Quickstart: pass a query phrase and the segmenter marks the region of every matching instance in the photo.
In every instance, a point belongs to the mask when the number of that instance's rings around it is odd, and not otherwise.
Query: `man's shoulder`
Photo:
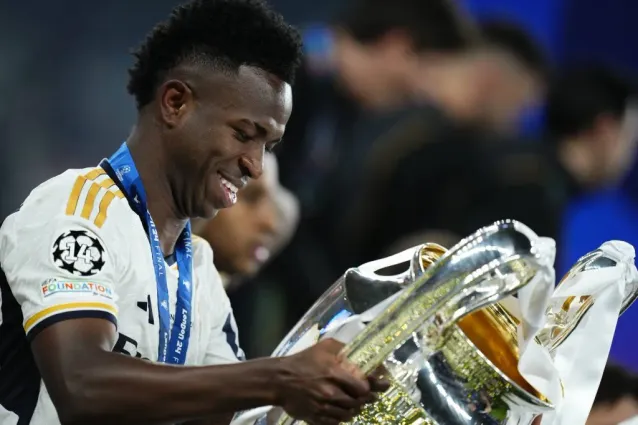
[[[123,194],[102,169],[88,168],[79,170],[69,170],[48,180],[34,189],[17,212],[7,217],[0,230],[0,261],[10,283],[29,282],[37,276],[38,281],[53,278],[67,279],[90,278],[95,281],[116,284],[131,258],[130,253],[135,250],[130,246],[137,241],[130,210]]]
[[[97,228],[103,228],[113,209],[113,206],[126,201],[125,196],[113,180],[99,167],[79,169],[70,169],[44,182],[35,188],[27,197],[16,214],[22,220],[33,221],[48,220],[65,217],[74,217],[89,222]]]
[[[44,182],[35,188],[24,201],[19,210],[7,217],[0,230],[0,245],[8,247],[29,244],[33,245],[50,238],[63,237],[69,232],[83,232],[96,239],[106,246],[118,246],[130,239],[131,227],[128,223],[133,223],[131,216],[132,212],[124,195],[102,168],[89,168],[68,170]]]

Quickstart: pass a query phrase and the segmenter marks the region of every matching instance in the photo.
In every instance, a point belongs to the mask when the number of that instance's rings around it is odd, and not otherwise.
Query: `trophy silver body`
[[[379,397],[379,401],[367,407],[352,423],[357,425],[426,424],[430,425],[503,424],[529,424],[535,416],[553,408],[517,374],[516,327],[505,311],[494,304],[504,297],[513,294],[539,273],[545,272],[536,246],[537,236],[525,226],[513,221],[504,221],[482,229],[447,252],[437,245],[425,245],[414,248],[407,270],[397,275],[385,276],[373,266],[387,267],[407,257],[382,260],[348,271],[310,310],[276,350],[274,355],[287,355],[311,331],[316,339],[343,316],[362,312],[405,288],[391,307],[366,327],[365,331],[347,346],[345,354],[366,372],[378,369],[391,380],[391,389]],[[277,418],[275,413],[266,423],[290,424],[296,422],[285,416]],[[480,349],[469,337],[488,343]],[[489,358],[485,350],[498,358]],[[503,349],[508,350],[509,358],[504,354]]]
[[[382,314],[371,322],[358,337],[347,345],[344,354],[367,373],[376,370],[390,379],[391,388],[353,420],[352,425],[465,425],[474,424],[497,425],[530,425],[537,416],[553,410],[553,404],[534,389],[518,372],[517,319],[497,302],[514,293],[538,275],[551,275],[539,249],[539,238],[525,226],[513,221],[503,221],[480,230],[448,251],[435,244],[422,245],[397,255],[348,270],[305,315],[274,352],[275,357],[287,355],[313,344],[328,331],[353,314],[360,314],[390,297],[398,297]],[[580,298],[548,306],[546,327],[537,340],[552,351],[566,339],[592,305],[593,298]],[[615,266],[618,260],[595,251],[581,258],[569,273]],[[288,425],[296,422],[279,409],[272,409],[253,423],[257,425],[273,424]],[[631,282],[627,287],[623,311],[635,300],[638,293],[638,282]],[[403,264],[400,273],[386,271]]]

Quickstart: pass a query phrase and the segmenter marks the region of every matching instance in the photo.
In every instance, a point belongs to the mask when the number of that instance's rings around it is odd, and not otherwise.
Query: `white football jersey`
[[[1,301],[0,348],[0,425],[54,425],[60,423],[55,409],[42,382],[28,343],[43,329],[59,321],[77,318],[103,318],[117,325],[118,339],[112,351],[156,362],[158,358],[159,328],[158,308],[169,308],[171,313],[171,329],[175,309],[178,272],[170,259],[166,260],[170,305],[158,306],[156,279],[148,237],[140,218],[131,208],[127,199],[113,179],[101,168],[70,170],[40,185],[26,199],[19,211],[8,217],[0,228],[0,264],[4,277],[0,274]],[[236,327],[230,304],[219,275],[213,264],[213,252],[206,241],[193,237],[192,327],[186,365],[209,365],[233,362],[243,359],[243,353],[238,346]]]

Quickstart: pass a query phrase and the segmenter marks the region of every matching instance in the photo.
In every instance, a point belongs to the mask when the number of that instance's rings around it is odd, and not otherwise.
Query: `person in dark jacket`
[[[503,139],[524,110],[539,102],[544,93],[548,66],[543,52],[523,29],[509,22],[494,21],[484,23],[481,28],[485,43],[451,66],[440,82],[433,104],[414,113],[377,142],[368,157],[363,175],[364,183],[341,227],[347,245],[341,255],[351,263],[359,263],[380,257],[404,238],[411,238],[413,233],[429,232],[428,239],[448,245],[458,239],[458,235],[485,224],[489,217],[472,204],[488,197],[492,190],[475,179],[482,176],[501,182],[504,171],[510,173],[512,182],[534,179],[535,170],[520,166],[522,158],[514,157],[501,166],[486,146],[497,145],[496,140]],[[503,149],[509,149],[509,144],[503,144]]]

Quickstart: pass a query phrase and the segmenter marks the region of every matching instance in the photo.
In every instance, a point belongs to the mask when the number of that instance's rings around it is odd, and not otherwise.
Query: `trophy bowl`
[[[353,420],[351,424],[426,424],[430,425],[513,424],[529,425],[536,416],[553,409],[552,403],[531,386],[518,372],[517,321],[498,301],[515,293],[537,276],[549,275],[548,264],[541,251],[538,236],[523,224],[508,219],[483,228],[448,251],[436,244],[424,244],[390,257],[348,270],[316,303],[285,338],[272,355],[279,356],[292,354],[315,343],[324,335],[354,315],[360,315],[382,302],[390,303],[344,348],[344,355],[367,373],[380,373],[390,380],[391,388]],[[279,409],[258,423],[290,424],[296,422]]]

